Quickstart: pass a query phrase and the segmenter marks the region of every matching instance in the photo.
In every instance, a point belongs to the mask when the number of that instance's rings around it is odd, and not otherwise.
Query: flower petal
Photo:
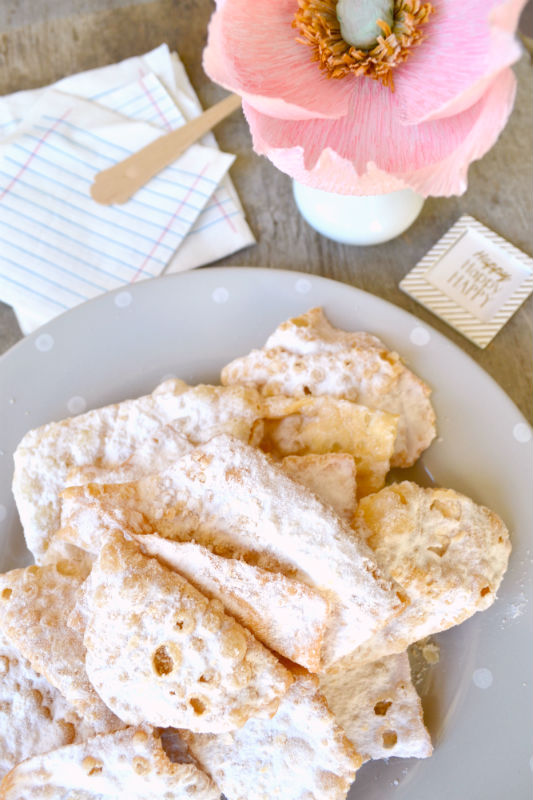
[[[303,183],[332,192],[357,195],[383,192],[409,187],[424,195],[445,196],[464,193],[466,186],[466,176],[469,164],[484,155],[495,142],[504,126],[512,109],[516,85],[512,71],[508,69],[501,72],[484,95],[473,107],[454,117],[423,123],[417,126],[405,126],[400,123],[398,112],[392,105],[359,97],[354,98],[350,114],[342,120],[334,121],[289,122],[267,118],[245,103],[243,107],[250,127],[256,152],[265,155],[281,170]],[[366,87],[366,92],[375,92],[379,87],[372,85]]]
[[[298,32],[291,26],[298,6],[295,0],[225,0],[218,4],[209,24],[208,39],[203,61],[204,69],[211,79],[228,89],[239,94],[260,112],[284,119],[336,118],[345,114],[348,107],[351,81],[329,79],[312,60],[312,49],[297,41]]]
[[[515,62],[521,55],[521,48],[513,35],[521,11],[528,0],[434,0],[435,10],[424,29],[426,39],[395,72],[395,87],[401,106],[401,121],[409,125],[458,114],[477,102],[486,91],[497,73]]]
[[[403,176],[410,186],[421,194],[428,195],[448,196],[454,194],[463,194],[467,187],[467,173],[470,163],[483,157],[495,143],[506,124],[512,110],[516,92],[516,78],[510,68],[502,71],[478,103],[481,107],[481,112],[469,133],[459,147],[439,163],[422,168],[417,173]]]

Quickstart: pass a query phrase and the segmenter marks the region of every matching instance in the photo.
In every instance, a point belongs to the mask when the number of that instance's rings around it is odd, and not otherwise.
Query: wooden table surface
[[[262,266],[310,272],[338,280],[375,294],[409,311],[450,338],[480,364],[499,383],[525,415],[531,419],[532,369],[532,303],[528,300],[484,351],[476,347],[398,290],[399,281],[461,214],[469,213],[530,255],[533,251],[532,204],[533,163],[531,142],[532,98],[531,61],[525,56],[515,67],[518,80],[518,94],[512,117],[496,145],[483,159],[470,166],[468,191],[461,197],[428,199],[418,219],[409,230],[393,242],[366,248],[341,245],[320,236],[303,221],[294,207],[290,179],[252,152],[250,136],[241,112],[217,126],[217,138],[222,148],[239,155],[231,173],[258,243],[216,264]],[[178,51],[204,106],[212,104],[225,93],[209,81],[201,68],[201,54],[205,42],[207,22],[215,4],[209,0],[162,0],[141,4],[118,0],[47,0],[37,4],[32,0],[12,0],[0,12],[0,77],[0,94],[44,85],[72,73],[108,64],[148,51],[163,42]],[[11,308],[0,303],[0,353],[6,350],[22,336]]]

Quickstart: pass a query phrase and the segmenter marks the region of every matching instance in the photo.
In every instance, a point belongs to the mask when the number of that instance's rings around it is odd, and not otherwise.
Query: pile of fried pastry
[[[149,395],[48,424],[27,433],[16,450],[13,491],[33,565],[0,575],[0,798],[4,800],[189,799],[266,800],[342,800],[364,761],[389,757],[428,757],[433,749],[411,677],[407,649],[413,643],[458,624],[493,603],[511,551],[507,529],[497,515],[450,488],[422,488],[409,480],[384,485],[390,468],[412,466],[436,435],[429,388],[374,335],[342,331],[331,325],[320,308],[280,324],[264,345],[224,367],[219,386],[189,386],[177,379],[167,380]]]

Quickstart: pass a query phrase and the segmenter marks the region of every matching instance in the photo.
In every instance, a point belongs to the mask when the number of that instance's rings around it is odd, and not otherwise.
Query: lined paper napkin
[[[0,99],[0,298],[13,306],[25,333],[63,311],[106,290],[169,271],[181,271],[218,259],[254,242],[235,191],[226,173],[234,157],[219,151],[212,135],[190,149],[177,161],[158,175],[125,204],[107,207],[92,202],[88,189],[96,172],[112,165],[167,131],[175,129],[202,111],[178,57],[163,46],[147,55],[64,79],[48,89],[17,93]]]

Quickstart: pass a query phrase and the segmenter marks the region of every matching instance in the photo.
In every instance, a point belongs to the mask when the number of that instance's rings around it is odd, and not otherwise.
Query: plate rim
[[[520,421],[531,427],[520,410],[499,384],[466,352],[444,335],[408,311],[383,298],[348,284],[327,277],[294,270],[273,269],[266,267],[241,267],[223,266],[212,267],[144,280],[132,286],[118,288],[77,306],[62,314],[18,342],[0,357],[0,378],[4,370],[4,366],[16,360],[19,353],[31,347],[38,337],[69,325],[69,321],[78,315],[93,314],[92,309],[107,301],[113,296],[125,291],[142,292],[147,291],[152,287],[191,282],[200,284],[207,279],[220,277],[221,284],[225,275],[237,276],[245,281],[252,279],[252,283],[260,277],[275,281],[276,276],[281,276],[283,281],[288,280],[295,282],[302,279],[319,286],[324,285],[331,286],[343,295],[350,294],[362,303],[368,300],[384,311],[391,310],[411,326],[422,327],[429,331],[434,342],[446,352],[461,360],[476,379],[480,379],[503,406],[506,414],[511,414],[515,421]],[[424,762],[418,762],[410,773],[410,784],[414,779]],[[396,791],[397,798],[409,796],[403,792],[409,790],[406,779],[404,791]],[[383,335],[388,347],[396,348],[396,343],[388,341],[390,337]],[[357,318],[357,304],[353,304],[353,316]]]
[[[36,339],[40,335],[47,332],[57,324],[67,322],[84,308],[95,306],[103,301],[124,291],[142,292],[145,286],[164,282],[173,283],[185,279],[200,279],[206,273],[222,275],[226,273],[237,274],[295,276],[320,283],[333,284],[353,292],[357,295],[370,298],[385,307],[392,307],[396,313],[422,325],[430,331],[437,341],[441,340],[467,360],[473,369],[489,380],[505,402],[510,404],[533,432],[533,427],[516,404],[494,377],[481,367],[475,359],[447,336],[409,311],[380,296],[337,279],[305,272],[300,270],[289,270],[278,268],[248,266],[228,266],[207,266],[178,273],[171,273],[145,279],[134,284],[129,284],[100,294],[61,313],[29,334],[25,335],[0,355],[0,369],[4,359]]]

